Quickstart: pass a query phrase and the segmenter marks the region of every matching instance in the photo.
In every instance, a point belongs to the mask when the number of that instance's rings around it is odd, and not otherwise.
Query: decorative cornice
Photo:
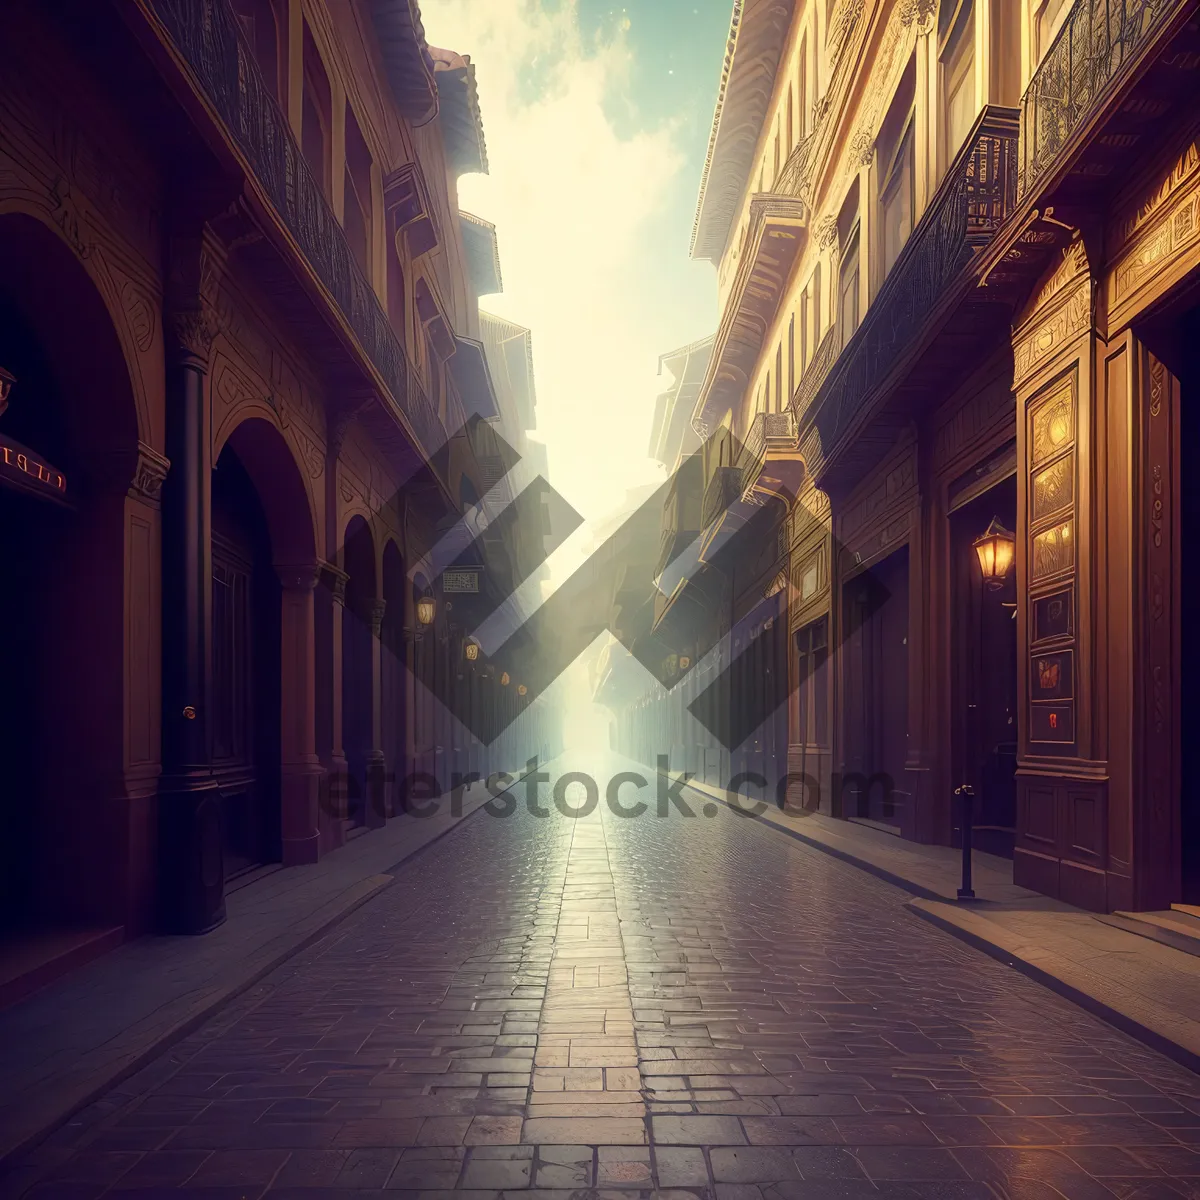
[[[314,591],[324,571],[324,564],[314,562],[298,564],[276,564],[275,568],[277,576],[284,590],[296,592]]]
[[[381,634],[382,625],[387,605],[387,600],[377,597],[370,602],[367,613],[369,625],[373,636],[377,637]]]
[[[341,604],[345,603],[346,588],[349,578],[349,574],[331,562],[320,563],[319,576],[321,584],[330,591],[335,602]]]

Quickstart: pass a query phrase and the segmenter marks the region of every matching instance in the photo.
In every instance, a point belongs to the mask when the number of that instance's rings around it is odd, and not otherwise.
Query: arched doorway
[[[373,667],[374,639],[372,617],[377,595],[374,543],[369,525],[361,516],[355,516],[347,526],[344,545],[344,569],[348,575],[342,633],[343,697],[343,740],[348,772],[347,816],[352,827],[366,825],[368,818],[368,767],[373,746]]]
[[[211,700],[210,734],[213,769],[221,793],[225,875],[229,881],[254,867],[280,859],[280,624],[281,590],[273,567],[271,539],[265,514],[252,480],[233,447],[227,444],[214,466],[212,483]]]
[[[0,692],[0,751],[4,766],[0,792],[0,998],[14,998],[30,977],[42,981],[121,939],[126,925],[138,930],[150,921],[153,881],[150,852],[138,854],[137,847],[152,843],[152,796],[159,755],[151,720],[137,725],[127,709],[127,688],[153,704],[155,624],[148,583],[155,568],[150,537],[137,547],[146,553],[134,564],[126,528],[126,498],[138,452],[139,424],[129,373],[108,310],[81,264],[55,234],[30,216],[11,214],[0,218],[0,366],[10,375],[6,408],[0,412],[0,558],[5,568],[0,594],[0,658],[6,681]],[[132,794],[133,749],[145,788]],[[140,627],[147,646],[131,648],[126,633]],[[158,517],[147,506],[143,528],[150,533]]]
[[[382,627],[381,693],[383,746],[390,781],[386,790],[386,811],[389,816],[400,811],[404,780],[408,771],[406,748],[406,652],[404,626],[406,581],[402,556],[394,541],[389,541],[383,555],[383,597],[385,604]]]

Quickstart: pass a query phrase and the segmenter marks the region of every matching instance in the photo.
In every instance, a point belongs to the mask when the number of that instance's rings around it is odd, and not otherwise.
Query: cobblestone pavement
[[[394,886],[54,1136],[4,1179],[5,1194],[85,1200],[94,1196],[353,1197],[384,1194],[485,1200],[531,1188],[544,1199],[662,1196],[724,1200],[1057,1198],[1200,1198],[1200,1079],[904,910],[900,890],[688,792],[692,817],[657,818],[655,808],[633,820],[600,809],[583,819],[529,816],[519,787],[517,811],[505,820],[481,814],[402,869]],[[601,785],[626,763],[601,764]]]

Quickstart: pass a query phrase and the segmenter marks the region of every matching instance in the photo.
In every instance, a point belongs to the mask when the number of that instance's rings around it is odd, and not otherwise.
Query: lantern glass
[[[479,656],[479,645],[469,640],[465,645],[465,656],[468,661],[476,661]]]
[[[987,531],[972,543],[979,561],[983,579],[986,585],[992,588],[998,588],[1002,586],[1012,565],[1015,553],[1015,536],[1005,528],[998,518],[994,518]]]
[[[690,657],[686,655],[680,656],[678,661],[680,670],[687,670],[690,666]]]
[[[517,692],[521,696],[525,696],[527,693],[527,689],[526,685],[522,684],[518,686]]]
[[[508,686],[510,682],[510,677],[507,672],[503,672],[500,678],[500,682],[502,686]]]
[[[420,624],[427,626],[433,624],[436,612],[436,603],[432,597],[427,596],[421,598],[417,604],[417,617]]]

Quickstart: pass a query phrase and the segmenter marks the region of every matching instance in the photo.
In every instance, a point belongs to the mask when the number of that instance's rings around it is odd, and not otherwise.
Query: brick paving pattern
[[[691,816],[643,817],[532,818],[521,804],[507,820],[480,815],[403,868],[393,887],[50,1138],[0,1181],[2,1194],[41,1197],[345,1198],[378,1195],[486,1200],[532,1190],[539,1200],[712,1197],[716,1200],[911,1200],[1200,1199],[1200,1078],[905,911],[903,892],[690,792]]]

